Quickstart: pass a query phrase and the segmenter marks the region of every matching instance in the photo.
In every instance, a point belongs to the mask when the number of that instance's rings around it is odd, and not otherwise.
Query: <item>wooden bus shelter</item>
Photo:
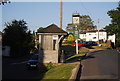
[[[61,39],[63,39],[66,34],[67,36],[67,32],[63,30],[56,25],[54,24],[52,24],[42,30],[38,32],[37,31],[37,35],[39,35],[39,58],[40,56],[39,61],[42,63],[50,63],[50,62],[54,63],[58,63],[58,60],[60,52],[60,43]]]

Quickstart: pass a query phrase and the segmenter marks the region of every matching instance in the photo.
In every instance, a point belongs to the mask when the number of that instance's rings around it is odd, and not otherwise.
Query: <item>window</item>
[[[96,37],[93,37],[93,39],[96,39]]]
[[[56,43],[56,40],[53,40],[53,50],[55,50],[56,46],[55,47]]]
[[[85,33],[84,35],[83,33],[83,37],[86,37]]]

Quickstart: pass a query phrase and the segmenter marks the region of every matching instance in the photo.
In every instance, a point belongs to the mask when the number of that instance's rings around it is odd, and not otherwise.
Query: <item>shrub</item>
[[[120,47],[120,37],[118,38],[116,38],[116,47]]]

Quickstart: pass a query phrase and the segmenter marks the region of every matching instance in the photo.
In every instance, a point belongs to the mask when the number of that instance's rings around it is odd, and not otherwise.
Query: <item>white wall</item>
[[[115,33],[114,35],[110,35],[108,36],[108,40],[111,40],[112,43],[113,41],[115,45]]]
[[[107,33],[106,32],[99,32],[99,40],[103,40],[103,41],[106,41],[107,40]],[[95,33],[98,35],[98,32]],[[98,37],[97,37],[98,38]],[[97,40],[98,40],[98,39]]]
[[[86,41],[97,41],[97,37],[96,32],[87,32],[86,35]]]
[[[86,34],[79,34],[79,38],[82,39],[86,39]]]
[[[80,39],[86,39],[86,41],[98,41],[98,32],[88,32],[85,34],[81,34],[79,35]],[[105,32],[99,32],[99,40],[101,40],[106,41],[107,39],[107,33]]]

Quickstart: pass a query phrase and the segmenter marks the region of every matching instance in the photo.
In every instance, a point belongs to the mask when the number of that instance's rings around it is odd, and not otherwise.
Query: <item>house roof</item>
[[[63,30],[56,25],[54,24],[52,24],[42,30],[37,33],[67,33],[67,32]]]
[[[67,35],[67,32],[60,28],[56,25],[54,24],[50,24],[52,25],[47,26],[49,27],[43,28],[44,29],[36,33],[66,33]]]
[[[80,32],[80,34],[86,34],[86,32]]]
[[[80,34],[92,33],[94,33],[98,32],[98,30],[92,30],[90,31],[80,32]],[[106,32],[106,31],[101,29],[100,31],[99,29],[99,32]]]
[[[90,31],[86,31],[89,32],[98,32],[98,30],[92,30]],[[99,32],[105,32],[105,30],[99,30]]]

